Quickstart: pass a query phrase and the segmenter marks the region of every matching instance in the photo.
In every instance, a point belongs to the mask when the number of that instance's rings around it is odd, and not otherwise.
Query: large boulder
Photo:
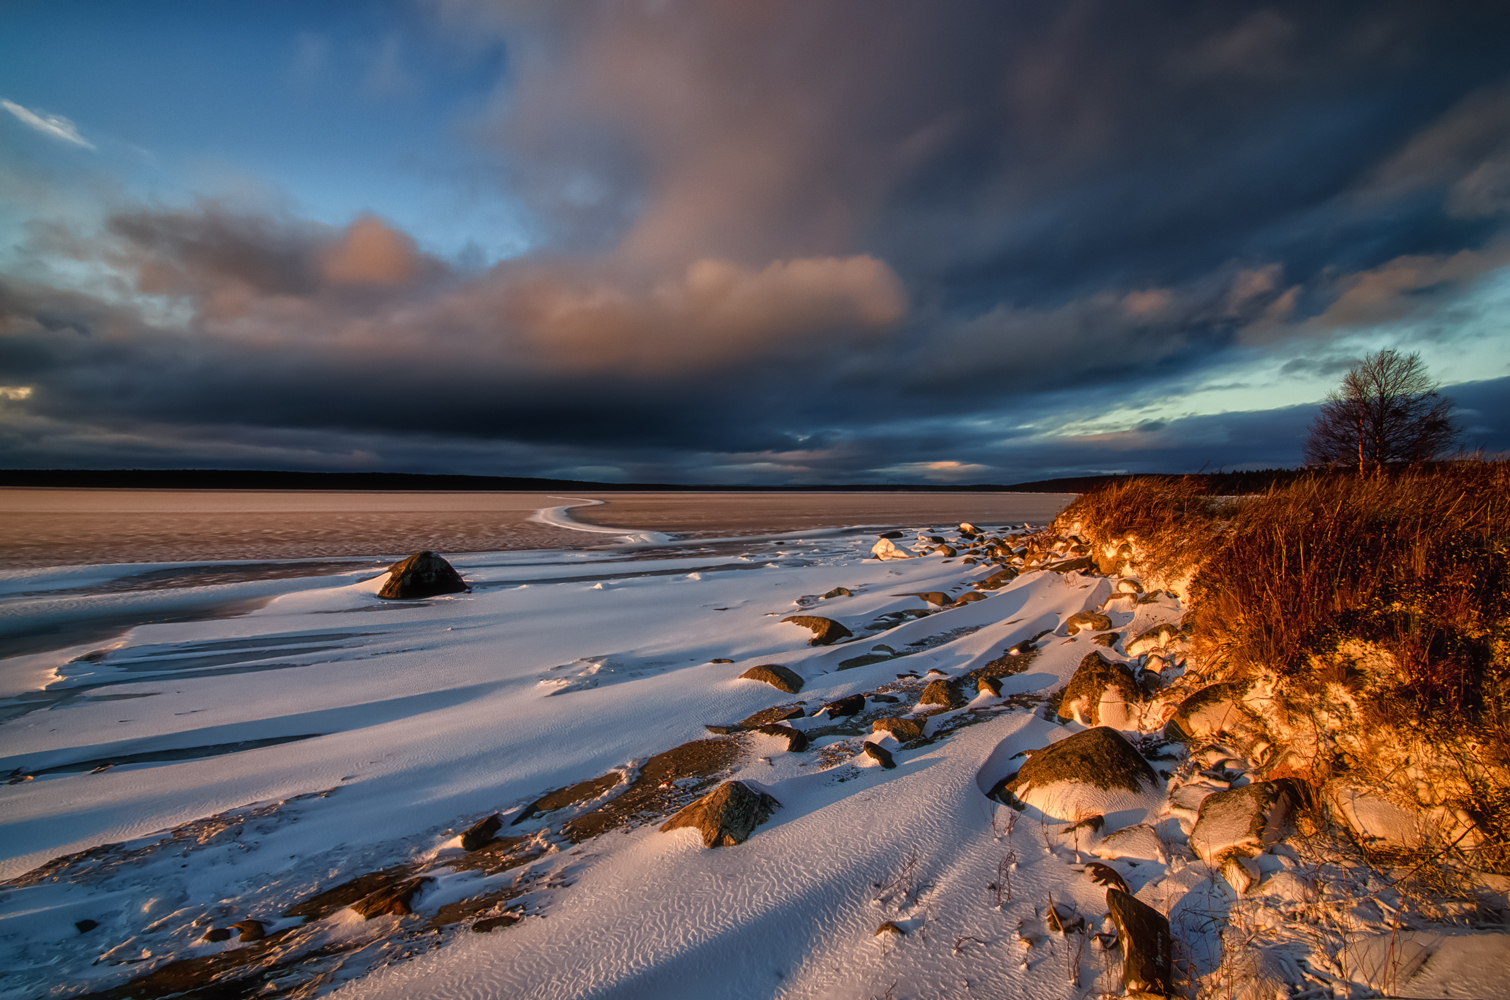
[[[1142,696],[1133,674],[1125,664],[1107,659],[1098,652],[1091,652],[1084,657],[1064,692],[1057,715],[1061,721],[1073,721],[1090,726],[1108,726],[1121,730],[1136,729]]]
[[[1197,821],[1189,837],[1191,849],[1210,866],[1220,869],[1238,892],[1246,892],[1257,880],[1253,870],[1240,862],[1258,856],[1281,839],[1288,828],[1302,793],[1297,783],[1290,779],[1279,779],[1274,781],[1256,781],[1241,787],[1208,795],[1201,803]]]
[[[801,690],[804,684],[803,678],[787,667],[777,664],[763,664],[751,668],[739,676],[743,679],[749,679],[764,682],[786,693],[795,694]]]
[[[661,833],[683,828],[693,828],[701,834],[705,847],[733,846],[744,842],[759,824],[764,822],[780,804],[770,794],[752,789],[740,780],[727,781],[709,794],[680,810],[660,827]]]
[[[469,591],[468,586],[453,567],[443,558],[433,551],[421,551],[389,567],[389,578],[377,595],[382,600],[411,600]]]
[[[1217,737],[1223,732],[1239,730],[1254,717],[1243,701],[1250,686],[1246,681],[1217,683],[1203,688],[1181,701],[1165,725],[1165,738],[1188,743],[1199,738]]]
[[[1173,996],[1172,971],[1172,940],[1169,921],[1165,916],[1128,893],[1116,888],[1108,888],[1106,895],[1106,903],[1118,932],[1118,942],[1123,960],[1123,983],[1126,996],[1133,998],[1167,998]]]
[[[850,637],[854,634],[843,625],[829,618],[818,616],[799,615],[782,618],[782,622],[798,625],[813,631],[813,637],[809,641],[809,646],[818,646],[829,645],[841,639]]]
[[[1103,815],[1107,831],[1142,821],[1162,804],[1162,783],[1151,767],[1116,730],[1097,726],[1030,753],[1029,759],[1016,774],[1003,779],[992,789],[992,796],[1016,809],[1035,808],[1048,820],[1075,823],[1089,816]]]

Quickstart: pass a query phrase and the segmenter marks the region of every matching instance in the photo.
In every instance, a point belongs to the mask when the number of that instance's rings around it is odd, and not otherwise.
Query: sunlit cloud
[[[81,136],[75,124],[63,116],[34,112],[7,99],[0,99],[0,106],[4,108],[20,121],[35,130],[59,140],[91,150],[96,148],[93,144]]]

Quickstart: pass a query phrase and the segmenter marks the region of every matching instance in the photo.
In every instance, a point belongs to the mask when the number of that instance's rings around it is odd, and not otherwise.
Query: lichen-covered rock
[[[1098,612],[1090,611],[1081,611],[1070,616],[1065,623],[1068,634],[1072,636],[1083,630],[1087,630],[1095,632],[1106,632],[1113,627],[1110,617]]]
[[[822,595],[824,599],[831,599],[843,596],[853,596],[853,592],[847,588],[841,586],[836,587]]]
[[[1123,982],[1125,993],[1129,998],[1167,998],[1173,996],[1172,975],[1172,938],[1168,918],[1128,893],[1115,888],[1108,888],[1106,895],[1106,903],[1118,932],[1118,940],[1123,960]]]
[[[1154,770],[1116,730],[1097,726],[1033,752],[1017,773],[1000,781],[990,790],[993,797],[1018,809],[1031,807],[1040,811],[1047,820],[1074,822],[1093,815],[1104,816],[1109,830],[1141,821],[1160,806],[1163,786]]]
[[[1289,827],[1302,793],[1297,783],[1290,779],[1280,779],[1273,781],[1255,781],[1241,787],[1208,795],[1201,803],[1197,821],[1189,837],[1190,846],[1201,859],[1214,867],[1223,867],[1230,858],[1254,858],[1282,839]],[[1235,885],[1241,891],[1246,887]]]
[[[1133,674],[1125,664],[1107,659],[1098,652],[1091,652],[1084,657],[1064,692],[1058,711],[1060,721],[1075,721],[1083,725],[1106,726],[1121,730],[1136,729],[1142,697]]]
[[[897,545],[891,538],[881,537],[873,546],[871,552],[876,559],[881,560],[907,559],[913,557],[912,553],[905,548]]]
[[[953,603],[958,606],[987,599],[987,595],[974,591],[970,591],[963,594]]]
[[[1224,682],[1203,688],[1183,700],[1177,707],[1165,726],[1165,738],[1188,743],[1199,738],[1219,736],[1222,732],[1235,730],[1252,721],[1252,714],[1242,701],[1249,687],[1247,682]]]
[[[691,827],[700,833],[705,847],[733,846],[744,842],[759,824],[764,822],[780,804],[769,794],[751,788],[742,781],[727,781],[709,794],[685,807],[660,826],[661,833]]]
[[[386,600],[411,600],[469,591],[468,586],[453,567],[443,558],[433,551],[421,551],[389,567],[389,578],[376,596]]]
[[[829,645],[841,639],[850,637],[854,634],[843,625],[829,618],[818,616],[798,615],[781,619],[782,623],[791,623],[808,629],[813,632],[813,636],[809,641],[809,646],[820,646]]]
[[[502,822],[500,815],[494,814],[469,827],[461,836],[461,847],[467,851],[474,851],[492,841],[501,828]]]
[[[920,720],[894,717],[872,720],[872,732],[890,734],[902,744],[922,737],[924,733],[925,723]]]
[[[802,732],[790,726],[782,725],[778,723],[773,723],[759,726],[757,731],[764,734],[780,737],[786,740],[788,752],[800,752],[807,749],[809,744],[807,736]]]
[[[753,667],[741,674],[740,678],[764,682],[786,693],[793,694],[799,693],[804,685],[803,678],[787,667],[777,664],[764,664]]]
[[[980,673],[976,678],[978,695],[997,697],[1001,695],[1002,684],[999,678]]]
[[[960,694],[957,680],[940,678],[929,682],[924,688],[919,697],[918,706],[934,705],[946,708],[952,708],[962,704],[964,700]]]
[[[881,924],[874,933],[874,936],[881,936],[885,935],[894,936],[905,936],[905,931],[894,922],[888,921]]]

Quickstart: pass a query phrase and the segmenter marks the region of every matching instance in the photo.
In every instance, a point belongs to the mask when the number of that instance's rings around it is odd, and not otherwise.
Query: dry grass
[[[1331,687],[1355,694],[1366,730],[1405,732],[1433,746],[1439,759],[1459,758],[1470,810],[1496,843],[1492,867],[1510,864],[1510,790],[1503,779],[1510,764],[1510,462],[1463,461],[1378,476],[1317,472],[1274,487],[1262,495],[1221,501],[1206,495],[1208,485],[1198,477],[1133,479],[1081,497],[1060,517],[1060,526],[1079,521],[1081,536],[1102,550],[1135,536],[1142,575],[1193,575],[1188,616],[1195,654],[1208,672],[1237,676],[1276,671],[1299,699]],[[1373,651],[1371,664],[1344,653],[1356,647]],[[1366,760],[1341,765],[1366,768]]]

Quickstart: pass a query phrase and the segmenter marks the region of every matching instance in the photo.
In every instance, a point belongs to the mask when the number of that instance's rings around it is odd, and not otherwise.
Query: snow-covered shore
[[[987,543],[938,526],[954,555],[925,526],[896,542],[926,556],[876,560],[869,531],[830,531],[700,546],[621,550],[488,553],[454,559],[472,592],[408,603],[377,600],[384,573],[223,584],[223,600],[264,602],[240,617],[140,625],[104,648],[91,643],[5,660],[1,767],[17,781],[1,789],[0,991],[11,997],[103,991],[173,974],[244,982],[249,995],[496,997],[1003,997],[1121,992],[1114,928],[1090,861],[1108,863],[1138,899],[1171,917],[1190,975],[1210,977],[1223,968],[1222,931],[1234,913],[1258,924],[1294,921],[1293,935],[1269,927],[1274,960],[1248,977],[1262,996],[1362,994],[1386,986],[1403,995],[1504,996],[1502,937],[1418,941],[1423,960],[1403,971],[1396,950],[1374,956],[1386,913],[1350,912],[1351,938],[1296,913],[1317,906],[1318,883],[1356,902],[1370,891],[1282,844],[1254,862],[1268,889],[1243,897],[1186,845],[1200,797],[1245,782],[1131,727],[1125,734],[1159,771],[1146,812],[1075,829],[1047,806],[1016,813],[987,796],[1033,752],[1089,728],[1055,721],[1051,701],[1091,652],[1135,664],[1126,641],[1181,619],[1180,601],[1167,592],[1109,601],[1118,581],[1065,567],[1002,575],[1013,529],[996,525]],[[664,807],[730,778],[766,792],[781,805],[743,844],[708,850],[693,831],[658,832]],[[711,739],[719,764],[668,777],[640,812],[611,812],[655,754]],[[409,914],[363,919],[338,892],[362,877],[366,888],[410,885]],[[766,709],[797,708],[783,724],[812,736],[809,750],[754,728],[710,736]],[[981,677],[1000,686],[959,689],[956,705],[920,705],[927,682]],[[784,666],[804,682],[796,695],[739,675],[758,663]],[[495,813],[505,823],[493,848],[463,851],[461,831]],[[831,646],[809,646],[813,631],[783,618],[822,615],[852,633]],[[603,776],[613,780],[553,809],[531,809],[543,796]],[[917,719],[922,739],[870,735],[874,719]],[[25,579],[32,592],[78,586],[78,571]],[[886,770],[863,750],[868,736],[890,751],[897,767]],[[158,599],[144,592],[75,596],[127,604]],[[258,931],[213,941],[206,934],[250,919]],[[1073,627],[1071,616],[1101,609],[1107,627]],[[577,835],[568,824],[592,813],[604,832]],[[821,706],[864,694],[852,717]],[[1179,676],[1178,641],[1167,639],[1167,676]],[[540,517],[561,528],[574,524],[560,508]]]

